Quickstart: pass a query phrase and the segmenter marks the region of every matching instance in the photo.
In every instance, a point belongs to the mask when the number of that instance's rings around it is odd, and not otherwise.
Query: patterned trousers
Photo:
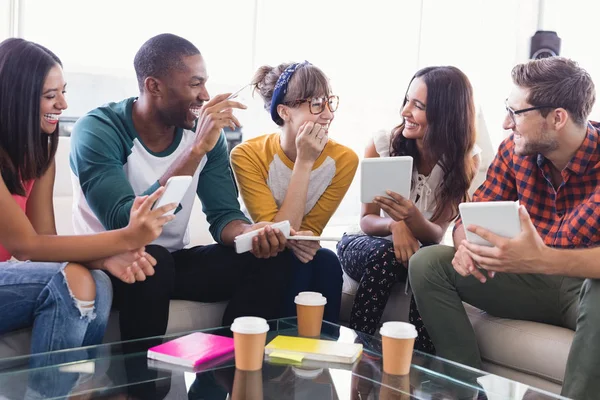
[[[384,310],[390,295],[393,286],[398,283],[404,283],[408,278],[408,268],[397,260],[395,256],[392,242],[384,238],[362,235],[344,235],[342,239],[337,246],[337,252],[343,269],[348,276],[359,283],[358,288],[352,308],[350,319],[350,328],[372,335],[376,333]],[[416,306],[415,299],[411,297],[409,320],[417,329],[418,336],[415,342],[415,349],[430,353],[435,355],[435,349],[424,326]]]

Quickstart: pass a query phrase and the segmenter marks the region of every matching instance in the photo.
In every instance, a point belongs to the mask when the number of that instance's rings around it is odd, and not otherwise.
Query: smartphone
[[[165,186],[165,190],[159,199],[154,203],[153,209],[172,203],[180,204],[192,181],[192,176],[174,176],[169,178]],[[165,215],[171,215],[175,213],[175,209],[174,209],[164,214]]]

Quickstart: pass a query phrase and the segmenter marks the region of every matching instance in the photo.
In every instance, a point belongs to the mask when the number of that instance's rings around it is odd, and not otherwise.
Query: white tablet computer
[[[406,198],[410,197],[411,184],[413,165],[413,158],[409,156],[399,156],[395,157],[367,158],[361,161],[361,203],[372,203],[374,198],[378,196],[390,197],[386,194],[386,189],[395,192]]]
[[[261,232],[264,231],[264,227],[235,237],[234,240],[236,251],[239,254],[252,250],[252,239],[256,236]],[[289,221],[285,220],[280,222],[271,224],[270,227],[274,229],[276,228],[280,230],[286,238],[290,236],[290,230],[291,226]]]
[[[521,231],[521,225],[519,217],[519,201],[491,201],[489,202],[477,202],[463,203],[459,204],[459,209],[467,240],[472,243],[487,246],[493,246],[490,242],[471,232],[466,229],[468,225],[476,225],[484,228],[497,235],[508,238],[512,238],[518,235]]]

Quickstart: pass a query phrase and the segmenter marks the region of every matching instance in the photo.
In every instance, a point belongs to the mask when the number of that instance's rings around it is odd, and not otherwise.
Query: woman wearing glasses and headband
[[[278,221],[289,220],[292,228],[298,235],[320,235],[346,193],[354,177],[358,164],[358,157],[352,150],[330,139],[328,132],[338,105],[338,97],[331,94],[329,80],[319,68],[305,61],[301,63],[283,64],[276,67],[264,66],[257,71],[252,82],[255,89],[261,96],[272,119],[281,129],[281,133],[272,133],[252,139],[241,144],[232,151],[231,160],[244,203],[254,221]],[[294,297],[301,291],[320,291],[327,299],[324,318],[334,323],[338,320],[341,300],[342,276],[341,267],[334,252],[321,248],[319,242],[307,241],[288,241],[287,247],[294,253],[296,263],[291,284],[284,304],[286,315],[295,315]]]
[[[412,156],[414,168],[410,198],[406,199],[394,193],[393,199],[381,198],[374,203],[362,205],[360,226],[363,232],[344,236],[337,249],[345,273],[359,284],[350,317],[350,328],[370,334],[375,333],[394,284],[407,281],[408,272],[408,259],[424,244],[440,243],[450,223],[458,214],[458,204],[468,199],[467,192],[479,166],[481,149],[476,146],[475,111],[471,84],[465,74],[456,67],[426,67],[417,72],[411,81],[401,109],[402,123],[390,131],[378,131],[364,153],[366,157]],[[420,331],[425,332],[412,299],[410,320]],[[423,350],[432,350],[431,346],[424,346]]]

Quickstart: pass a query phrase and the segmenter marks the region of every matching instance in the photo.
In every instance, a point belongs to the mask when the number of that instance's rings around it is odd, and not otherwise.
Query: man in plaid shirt
[[[513,133],[502,143],[488,171],[486,180],[474,194],[473,201],[519,201],[522,233],[513,240],[499,237],[480,227],[467,228],[493,243],[494,247],[479,246],[467,242],[461,220],[457,221],[454,232],[454,247],[440,245],[423,248],[411,258],[409,269],[410,280],[419,310],[439,356],[478,368],[482,365],[476,338],[462,303],[466,302],[498,317],[541,322],[577,330],[567,364],[562,395],[578,399],[596,398],[600,392],[600,314],[595,309],[600,303],[600,248],[592,248],[600,242],[600,125],[587,120],[595,100],[595,88],[590,76],[573,61],[560,57],[553,57],[517,65],[512,72],[514,86],[506,102],[507,113],[503,127]]]

